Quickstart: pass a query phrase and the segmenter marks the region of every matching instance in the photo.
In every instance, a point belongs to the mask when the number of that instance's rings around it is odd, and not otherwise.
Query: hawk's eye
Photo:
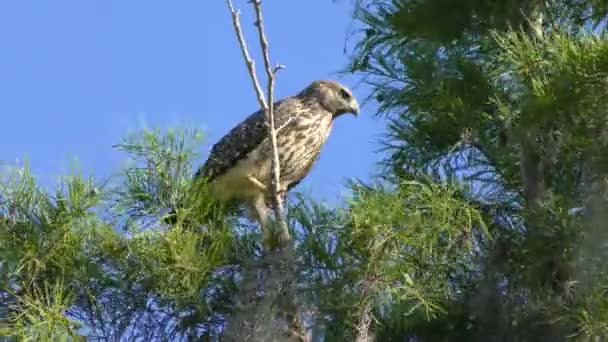
[[[341,88],[340,93],[341,97],[345,99],[350,99],[351,96],[346,90],[342,89]]]

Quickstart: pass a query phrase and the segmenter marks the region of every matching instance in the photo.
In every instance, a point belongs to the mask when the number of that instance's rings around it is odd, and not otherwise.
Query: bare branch
[[[274,69],[271,65],[269,53],[269,47],[268,40],[265,33],[261,5],[261,0],[252,0],[255,11],[256,19],[255,25],[258,32],[268,82],[267,89],[268,101],[267,99],[268,108],[265,108],[266,112],[266,118],[269,125],[269,132],[273,154],[273,162],[272,197],[275,202],[274,210],[276,219],[281,230],[281,242],[284,243],[289,239],[288,229],[284,215],[282,199],[280,195],[280,164],[276,136],[276,132],[274,118],[274,105],[273,101],[275,76],[277,72],[284,67],[277,65]]]
[[[255,69],[255,62],[250,56],[246,42],[246,41],[243,35],[239,17],[240,17],[240,12],[234,8],[231,0],[226,0],[228,6],[230,10],[232,19],[233,26],[238,39],[241,51],[246,63],[247,68],[257,96],[258,101],[263,110],[268,111],[268,106],[262,88],[260,85]]]
[[[248,291],[241,312],[232,318],[232,324],[236,329],[229,329],[228,340],[244,336],[252,333],[258,337],[256,340],[275,340],[280,335],[284,341],[308,341],[306,334],[306,328],[301,317],[296,299],[296,272],[293,262],[293,249],[289,243],[290,239],[283,207],[280,182],[280,164],[277,143],[277,131],[284,127],[275,128],[274,111],[274,85],[276,73],[285,67],[279,64],[272,67],[269,55],[268,40],[265,33],[260,0],[251,0],[255,11],[256,19],[255,25],[258,32],[267,78],[267,97],[265,98],[262,89],[256,75],[254,62],[251,58],[244,38],[239,20],[239,12],[235,10],[230,0],[226,0],[231,12],[233,24],[249,73],[261,107],[264,111],[272,152],[272,175],[270,191],[270,195],[274,202],[274,215],[279,228],[278,241],[272,239],[267,246],[268,250],[263,267],[256,267],[245,272],[245,283],[253,286],[247,286],[253,290],[259,287],[264,289],[264,296],[252,301]],[[258,279],[265,279],[262,284],[258,284],[255,277],[256,273],[266,275]],[[278,303],[279,315],[272,309]],[[288,333],[290,337],[286,337],[284,333]],[[261,227],[265,229],[270,227]],[[257,336],[261,334],[266,336]]]
[[[273,74],[279,73],[277,72],[279,71],[286,68],[284,65],[278,64],[273,68]]]
[[[234,29],[237,35],[243,57],[245,60],[260,106],[264,110],[266,121],[269,131],[269,135],[272,151],[272,168],[273,172],[272,176],[271,197],[275,201],[274,210],[275,218],[281,231],[279,237],[282,244],[286,243],[290,239],[286,221],[284,214],[282,199],[280,195],[280,164],[277,144],[274,114],[274,85],[276,73],[285,67],[279,64],[272,68],[269,55],[268,42],[264,29],[262,13],[260,0],[251,0],[255,10],[256,18],[255,25],[257,28],[264,60],[267,79],[267,98],[265,98],[262,88],[256,74],[255,64],[249,53],[239,20],[239,11],[234,8],[231,0],[226,1],[231,12]]]

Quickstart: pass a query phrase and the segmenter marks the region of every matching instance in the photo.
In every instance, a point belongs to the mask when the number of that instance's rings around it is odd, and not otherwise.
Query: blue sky
[[[51,184],[68,171],[74,157],[85,174],[105,178],[118,171],[125,157],[110,147],[130,131],[140,129],[144,123],[150,127],[192,126],[202,128],[208,135],[202,150],[204,158],[210,146],[234,125],[258,107],[237,43],[224,0],[187,0],[176,2],[145,0],[115,0],[93,1],[74,0],[0,1],[0,161],[10,163],[27,158],[36,176],[45,184]],[[353,25],[350,1],[312,0],[289,1],[265,0],[264,11],[273,59],[287,66],[277,80],[276,99],[295,93],[314,79],[334,78],[354,87],[356,79],[341,77],[335,73],[348,62],[345,50],[347,34]],[[359,118],[348,116],[339,119],[317,165],[298,190],[332,202],[340,197],[345,179],[352,177],[367,179],[375,170],[377,139],[382,130],[383,124],[373,117],[374,107],[365,106]],[[235,6],[242,10],[242,23],[255,59],[261,67],[250,5],[244,0],[234,0]],[[353,91],[361,100],[367,93],[362,87]]]

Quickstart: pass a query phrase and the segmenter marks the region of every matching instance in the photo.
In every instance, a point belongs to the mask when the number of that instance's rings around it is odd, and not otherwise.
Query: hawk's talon
[[[254,185],[260,189],[260,190],[265,191],[267,187],[257,179],[255,177],[251,176],[247,176],[247,179]]]

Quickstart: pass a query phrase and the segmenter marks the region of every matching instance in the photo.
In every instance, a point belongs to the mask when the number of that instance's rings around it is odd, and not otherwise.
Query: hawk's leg
[[[269,210],[262,196],[258,196],[250,201],[247,210],[247,214],[248,218],[259,223],[263,230],[267,225],[269,217]]]
[[[264,245],[268,245],[270,243],[271,235],[270,226],[269,228],[270,220],[270,211],[266,203],[264,196],[258,196],[253,198],[249,204],[248,211],[248,215],[249,219],[256,221],[260,224]]]

